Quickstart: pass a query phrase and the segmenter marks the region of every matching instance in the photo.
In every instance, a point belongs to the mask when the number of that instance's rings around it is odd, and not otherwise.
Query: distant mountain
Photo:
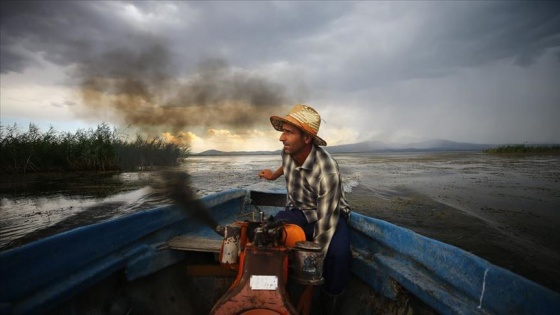
[[[465,151],[470,151],[483,150],[497,146],[493,144],[477,144],[461,142],[456,142],[447,140],[437,139],[430,140],[416,143],[407,144],[409,145],[405,146],[410,149],[425,150],[442,150]]]
[[[197,154],[192,154],[194,155],[207,156],[229,156],[250,155],[263,155],[280,154],[282,150],[270,151],[226,151],[212,150],[208,150]]]
[[[335,146],[326,148],[329,153],[356,153],[379,152],[390,152],[439,151],[480,151],[496,146],[489,144],[479,144],[456,142],[447,140],[436,139],[427,141],[405,144],[388,144],[378,141],[369,141],[352,144]]]
[[[437,139],[425,141],[405,144],[389,144],[379,141],[369,141],[352,144],[348,144],[335,146],[328,146],[324,148],[330,153],[358,153],[381,152],[404,152],[427,151],[480,151],[498,146],[494,144],[476,144]],[[237,151],[227,152],[215,150],[209,150],[193,155],[214,156],[254,155],[261,155],[280,154],[281,150],[271,151]]]
[[[324,148],[330,153],[350,153],[369,152],[382,151],[390,149],[390,146],[382,142],[378,141],[366,141],[368,142],[363,142],[352,144],[341,145],[335,146],[328,146]]]

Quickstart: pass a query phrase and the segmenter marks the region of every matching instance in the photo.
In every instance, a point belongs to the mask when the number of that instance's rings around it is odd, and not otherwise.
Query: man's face
[[[296,155],[302,152],[306,145],[311,142],[312,138],[307,135],[292,125],[285,123],[283,125],[283,131],[279,139],[283,143],[284,147],[283,148],[284,152],[290,155]]]

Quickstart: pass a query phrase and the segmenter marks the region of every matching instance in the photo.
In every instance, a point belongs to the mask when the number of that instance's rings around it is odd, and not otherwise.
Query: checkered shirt
[[[288,207],[301,209],[309,223],[315,222],[313,241],[321,246],[325,255],[336,228],[339,219],[340,211],[348,213],[350,209],[349,205],[344,196],[341,179],[337,162],[321,147],[314,145],[309,155],[302,165],[298,166],[289,154],[282,153],[283,167],[285,177],[288,196]]]

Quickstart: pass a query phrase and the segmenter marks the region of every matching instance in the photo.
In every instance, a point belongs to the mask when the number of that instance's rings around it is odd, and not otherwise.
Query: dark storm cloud
[[[351,31],[360,31],[361,38],[352,37],[348,34],[332,39],[339,42],[339,46],[352,46],[359,42],[365,42],[369,44],[358,46],[343,58],[332,59],[331,63],[336,71],[349,73],[335,83],[344,90],[358,90],[408,79],[435,78],[454,74],[462,69],[479,67],[495,61],[510,58],[519,66],[529,66],[547,50],[560,48],[560,2],[524,2],[512,1],[484,2],[411,2],[391,4],[391,10],[387,10],[383,20],[378,24],[373,23],[370,30],[366,30],[367,25],[357,26]],[[355,13],[364,20],[364,15],[375,16],[379,9],[365,4],[364,13]],[[386,31],[386,36],[377,34],[374,30],[376,26]],[[317,80],[322,83],[320,76]]]
[[[62,65],[79,63],[93,55],[112,50],[121,45],[141,46],[146,33],[168,39],[173,54],[180,56],[177,61],[183,70],[193,69],[200,61],[209,57],[224,58],[236,66],[255,66],[279,60],[289,60],[304,68],[320,61],[329,66],[334,75],[339,75],[344,86],[363,86],[366,81],[372,84],[422,77],[436,77],[449,74],[462,67],[473,67],[504,58],[513,58],[519,66],[528,66],[548,49],[560,46],[560,5],[556,2],[436,2],[394,3],[329,3],[322,5],[312,2],[269,2],[237,3],[224,9],[222,2],[173,2],[169,3],[131,2],[130,6],[145,16],[161,14],[164,6],[171,6],[177,26],[162,26],[162,21],[151,21],[146,30],[141,31],[115,13],[127,6],[126,2],[47,1],[18,2],[2,2],[1,30],[2,34],[2,52],[1,72],[22,71],[27,63],[34,63],[33,54],[39,54],[51,62]],[[414,36],[398,51],[384,56],[379,37],[371,34],[389,24],[383,45],[393,45],[403,37]],[[323,68],[309,70],[318,82],[324,82]],[[413,20],[413,30],[400,25],[408,20]]]
[[[198,17],[186,34],[192,42],[197,43],[196,47],[189,47],[188,49],[194,48],[204,54],[227,54],[226,58],[238,65],[259,64],[264,61],[295,60],[309,53],[305,47],[306,41],[309,37],[320,36],[328,27],[331,23],[346,13],[351,12],[352,6],[339,2],[332,2],[325,5],[309,2],[238,2],[224,9],[224,2],[191,2],[188,6]],[[297,44],[303,44],[302,49]]]
[[[2,30],[3,34],[2,51],[2,72],[20,71],[34,62],[33,53],[40,54],[44,59],[59,65],[74,65],[69,82],[80,87],[87,109],[85,115],[102,114],[108,110],[120,115],[125,122],[137,126],[171,128],[176,132],[187,126],[206,125],[210,124],[234,127],[251,127],[257,122],[266,123],[266,113],[281,111],[288,102],[284,87],[272,81],[262,75],[230,67],[225,60],[203,57],[189,58],[202,43],[187,37],[189,30],[183,32],[182,44],[190,49],[185,56],[193,62],[188,73],[182,73],[179,64],[186,60],[171,49],[172,43],[165,31],[158,35],[160,25],[155,21],[145,28],[135,27],[133,22],[126,23],[118,19],[107,3],[89,2],[21,2],[2,4]],[[154,3],[136,2],[129,9],[137,10],[133,14],[149,16],[153,10],[159,9]],[[205,38],[204,26],[192,33]],[[186,6],[178,9],[186,13],[190,9]],[[207,19],[202,16],[201,21],[206,23]]]
[[[27,65],[35,63],[34,54],[39,54],[48,61],[61,65],[79,63],[90,57],[125,44],[142,44],[141,38],[148,33],[175,41],[174,52],[180,56],[185,68],[192,68],[203,59],[210,57],[226,58],[238,65],[258,64],[263,60],[296,55],[306,53],[292,50],[285,44],[321,30],[328,23],[350,7],[340,4],[319,7],[311,3],[273,3],[269,2],[237,3],[224,9],[222,2],[171,2],[165,3],[147,2],[47,1],[3,1],[1,10],[2,54],[1,73],[22,71]],[[121,16],[128,6],[138,14],[148,16],[162,14],[166,6],[172,7],[176,25],[167,25],[165,19],[150,22],[146,29],[140,30]]]
[[[109,43],[114,36],[120,33],[118,22],[109,18],[111,14],[99,14],[96,3],[72,1],[2,1],[1,6],[1,57],[0,70],[2,74],[10,71],[21,72],[30,64],[36,63],[37,53],[45,59],[59,65],[69,65],[80,61],[97,52]]]
[[[444,59],[444,61],[470,66],[478,65],[498,59],[514,57],[518,65],[528,65],[543,54],[546,49],[560,46],[560,3],[539,1],[523,2],[516,1],[514,2],[500,2],[492,3],[480,2],[473,4],[468,3],[442,5],[443,9],[434,15],[434,22],[429,25],[436,36],[432,37],[431,44],[438,45],[437,40],[442,41],[443,46],[441,48],[449,50],[447,55],[454,55],[458,57]]]

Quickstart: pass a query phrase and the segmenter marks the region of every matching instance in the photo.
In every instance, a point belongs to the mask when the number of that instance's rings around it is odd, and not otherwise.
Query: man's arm
[[[258,173],[258,176],[262,178],[264,178],[268,180],[276,180],[276,179],[284,174],[283,168],[281,165],[277,170],[273,172],[273,171],[269,169],[265,169]]]

